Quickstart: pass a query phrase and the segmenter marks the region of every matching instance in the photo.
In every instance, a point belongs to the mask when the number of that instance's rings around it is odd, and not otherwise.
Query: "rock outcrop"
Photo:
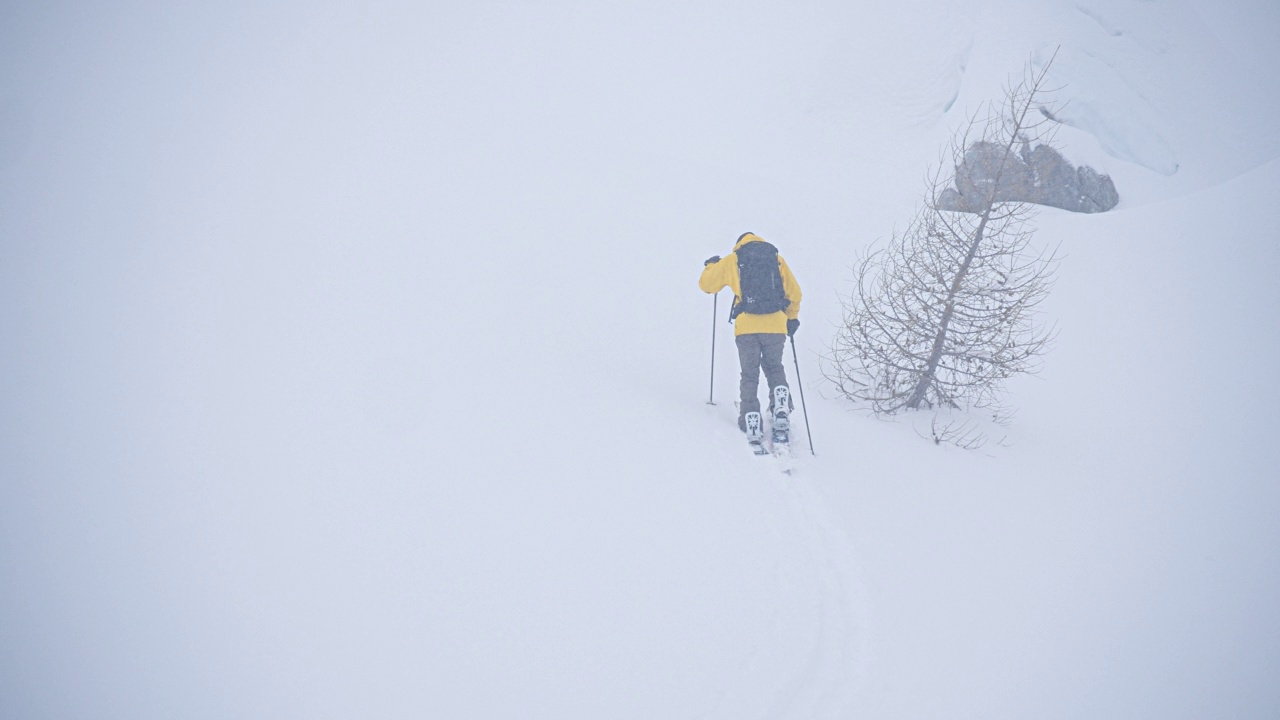
[[[1019,152],[1010,155],[1001,173],[999,165],[1005,149],[994,143],[976,142],[966,151],[962,164],[956,168],[955,185],[944,190],[938,197],[937,209],[962,212],[979,212],[999,172],[999,184],[994,195],[995,202],[1025,202],[1055,207],[1075,212],[1090,213],[1106,212],[1118,204],[1119,196],[1111,179],[1086,166],[1075,167],[1051,146],[1041,145],[1032,148],[1025,142]]]

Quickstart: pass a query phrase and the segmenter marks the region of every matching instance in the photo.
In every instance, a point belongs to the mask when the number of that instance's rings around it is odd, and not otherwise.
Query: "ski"
[[[778,463],[779,468],[784,475],[791,476],[794,470],[794,458],[789,441],[789,434],[785,431],[773,430],[771,438],[771,453]]]

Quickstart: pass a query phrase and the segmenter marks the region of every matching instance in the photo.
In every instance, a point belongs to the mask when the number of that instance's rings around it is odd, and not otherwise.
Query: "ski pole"
[[[708,404],[715,405],[713,398],[714,394],[714,381],[716,326],[716,320],[718,313],[718,291],[713,297],[713,317],[711,343],[711,378]]]
[[[811,455],[816,455],[813,446],[811,431],[807,411],[800,375],[798,360],[794,339],[794,335],[791,335],[791,341],[793,352],[793,359],[795,363],[796,375],[796,382],[799,389],[802,403],[802,409],[805,420],[806,431],[811,451]]]

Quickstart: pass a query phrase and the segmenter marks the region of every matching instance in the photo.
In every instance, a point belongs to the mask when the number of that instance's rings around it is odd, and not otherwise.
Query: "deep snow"
[[[426,7],[383,1],[358,10],[331,3],[3,7],[0,22],[0,712],[4,717],[535,717],[564,718],[1273,717],[1280,709],[1280,495],[1273,460],[1278,355],[1280,137],[1276,133],[1279,9],[1264,1],[1200,8],[1189,2],[898,2],[875,10],[829,2],[587,4],[567,1]],[[1036,242],[1064,250],[1058,283],[1043,311],[1060,333],[1040,375],[1011,383],[1009,446],[965,453],[921,441],[910,417],[884,424],[831,395],[820,364],[856,252],[905,224],[947,136],[1027,62],[1058,48],[1066,156],[1113,175],[1123,202],[1104,216],[1043,211]],[[749,455],[732,424],[735,365],[721,297],[715,406],[706,405],[711,302],[694,284],[704,256],[724,253],[746,229],[777,243],[806,291],[797,349],[818,456],[799,454],[793,478]]]

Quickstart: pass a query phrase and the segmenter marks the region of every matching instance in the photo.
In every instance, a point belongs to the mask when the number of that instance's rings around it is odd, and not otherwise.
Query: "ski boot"
[[[789,442],[789,431],[790,427],[789,416],[790,403],[789,390],[786,386],[780,385],[773,388],[772,417],[772,439],[775,444],[785,444]]]
[[[756,455],[762,455],[768,453],[763,443],[763,424],[761,414],[754,411],[746,413],[743,417],[745,431],[749,443]]]

